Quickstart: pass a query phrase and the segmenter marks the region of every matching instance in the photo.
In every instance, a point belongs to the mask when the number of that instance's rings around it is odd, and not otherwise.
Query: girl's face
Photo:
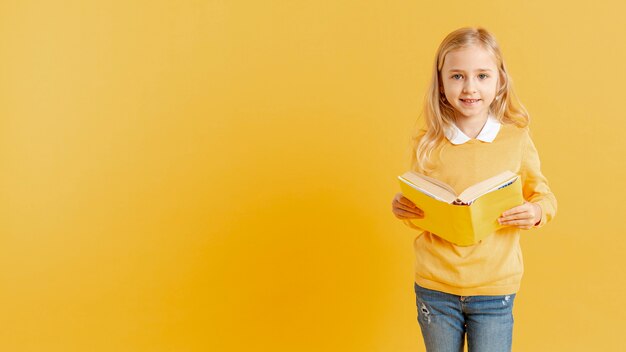
[[[472,119],[487,119],[490,105],[495,97],[498,84],[498,70],[496,60],[490,52],[480,46],[472,45],[467,47],[452,51],[446,54],[441,72],[441,78],[445,97],[455,110],[455,119],[465,118]]]

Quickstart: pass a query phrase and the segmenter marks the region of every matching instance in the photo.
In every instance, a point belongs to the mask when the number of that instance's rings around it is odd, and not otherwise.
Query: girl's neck
[[[484,126],[488,118],[488,113],[470,117],[464,116],[458,117],[457,115],[455,118],[455,123],[458,128],[468,137],[473,139],[476,138]]]

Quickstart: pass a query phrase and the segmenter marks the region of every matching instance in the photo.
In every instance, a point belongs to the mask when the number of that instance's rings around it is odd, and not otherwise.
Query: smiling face
[[[495,97],[498,83],[498,70],[495,58],[488,50],[476,45],[466,47],[452,51],[446,54],[441,71],[441,79],[443,86],[443,92],[447,100],[455,110],[455,119],[475,119],[486,120],[489,111],[489,107]]]

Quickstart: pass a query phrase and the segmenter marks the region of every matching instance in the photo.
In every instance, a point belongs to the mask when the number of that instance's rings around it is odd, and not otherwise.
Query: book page
[[[431,193],[424,189],[422,189],[415,185],[411,182],[401,177],[398,177],[400,180],[409,186],[418,191],[430,197],[443,202],[448,203],[449,203],[448,199],[444,199],[440,197],[435,194]]]
[[[462,192],[459,198],[463,203],[470,204],[477,198],[483,195],[496,190],[514,182],[519,176],[511,171],[506,171],[495,176],[471,186]]]
[[[402,175],[397,177],[402,181],[414,188],[434,198],[448,203],[452,203],[456,199],[456,195],[451,187],[440,181],[412,171],[408,171]]]

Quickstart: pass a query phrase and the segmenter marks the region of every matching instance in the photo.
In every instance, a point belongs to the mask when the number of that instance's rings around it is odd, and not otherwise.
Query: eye
[[[485,79],[489,77],[487,74],[479,74],[479,77],[481,77],[481,79]],[[484,76],[484,78],[482,77],[480,76]]]
[[[462,75],[458,74],[453,74],[455,75],[451,76],[451,78],[456,79],[455,77],[458,76],[460,77]]]

